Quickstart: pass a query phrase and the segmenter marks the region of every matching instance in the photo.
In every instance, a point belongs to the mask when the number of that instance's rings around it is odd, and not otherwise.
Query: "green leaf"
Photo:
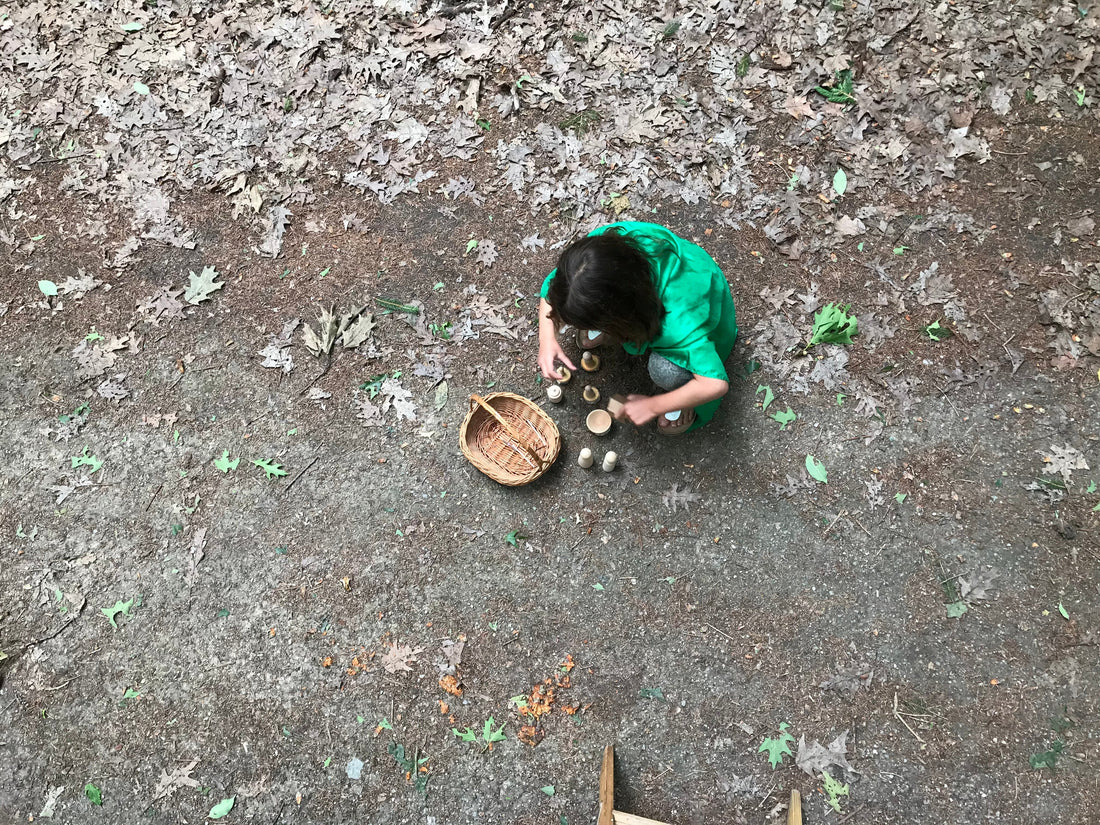
[[[268,479],[275,477],[282,477],[288,474],[281,464],[276,463],[273,459],[252,460],[253,464],[263,469]]]
[[[640,698],[652,698],[663,702],[667,702],[666,698],[661,688],[641,688],[639,694]]]
[[[932,340],[938,342],[947,339],[953,334],[950,329],[941,325],[938,320],[924,328],[925,333]]]
[[[772,414],[770,418],[778,422],[781,426],[781,430],[786,430],[789,424],[796,420],[797,416],[789,406],[786,411],[778,411]]]
[[[604,591],[605,589],[604,585],[601,584],[603,583],[596,583],[592,585],[592,588],[597,591]]]
[[[240,458],[229,460],[229,450],[223,450],[222,456],[212,462],[215,468],[227,474],[230,470],[235,470],[239,464]]]
[[[968,606],[965,601],[959,600],[946,605],[946,614],[948,618],[959,618],[968,611]]]
[[[38,287],[43,294],[48,297],[54,297],[58,295],[58,287],[53,281],[47,280],[38,280]]]
[[[1048,768],[1052,770],[1056,767],[1057,760],[1064,750],[1064,743],[1059,740],[1055,740],[1048,751],[1033,755],[1029,759],[1030,766],[1034,769]]]
[[[98,806],[102,806],[102,793],[100,789],[92,783],[90,782],[84,786],[84,793],[93,805]]]
[[[97,473],[105,463],[95,455],[89,453],[89,448],[85,446],[81,455],[71,457],[71,468],[75,468],[81,466],[87,466],[91,467],[90,473]]]
[[[897,492],[894,497],[897,503],[901,504],[906,500],[907,494],[903,492]]]
[[[893,254],[900,256],[911,247],[905,246],[899,246],[893,248]]]
[[[852,73],[848,68],[836,73],[834,85],[829,87],[817,86],[814,89],[832,103],[847,104],[855,102],[853,94],[854,84]]]
[[[813,332],[808,346],[813,346],[820,343],[843,344],[852,344],[852,336],[858,335],[858,323],[856,317],[846,314],[851,305],[841,307],[837,304],[829,303],[815,314]]]
[[[140,22],[130,22],[122,25],[121,30],[125,32],[134,32],[142,30],[145,26]]]
[[[526,540],[528,537],[520,533],[519,530],[511,530],[505,537],[505,541],[509,544],[514,547],[518,546],[518,542],[521,541]]]
[[[822,780],[825,793],[827,797],[826,801],[835,812],[841,813],[841,809],[839,797],[844,796],[849,796],[849,786],[832,777],[828,772],[822,772]]]
[[[838,196],[843,196],[847,187],[847,176],[843,169],[838,168],[833,177],[832,186]]]
[[[764,398],[761,409],[764,413],[775,398],[774,393],[769,385],[761,385],[757,387],[755,394],[759,395],[763,390],[764,394]]]
[[[209,813],[209,818],[215,820],[223,818],[230,813],[234,806],[235,802],[235,796],[223,800],[216,805],[212,807]]]
[[[416,772],[417,765],[415,761],[406,756],[404,745],[392,741],[387,747],[387,751],[403,771],[411,774]]]
[[[827,483],[827,472],[825,466],[811,455],[806,456],[805,464],[807,471],[814,479],[821,483]]]
[[[137,93],[141,95],[146,96],[150,94],[150,90],[147,85],[136,80],[133,85],[133,90]]]
[[[199,274],[189,271],[189,282],[184,291],[183,298],[188,304],[195,305],[210,299],[214,293],[224,287],[224,282],[215,281],[220,275],[213,266],[205,266]]]
[[[1087,486],[1086,491],[1088,493],[1092,493],[1096,492],[1097,488],[1097,484],[1096,484],[1095,480],[1091,480]]]
[[[1062,602],[1058,602],[1058,610],[1060,614],[1064,619],[1069,620],[1069,615]]]
[[[131,688],[127,688],[124,693],[122,700],[130,700],[140,698],[141,694],[137,691]]]
[[[768,760],[773,770],[781,763],[785,755],[793,755],[788,744],[796,741],[787,731],[789,725],[782,722],[779,727],[779,735],[774,738],[765,738],[759,748],[757,752],[767,752]]]
[[[465,249],[465,254],[467,254],[478,246],[478,241],[473,239],[472,239],[467,242]]]
[[[447,405],[449,394],[449,386],[447,381],[443,379],[437,386],[434,393],[434,407],[437,412],[442,410]]]
[[[393,725],[389,722],[388,718],[384,718],[380,720],[377,726],[379,729],[383,729],[392,731],[394,730]]]
[[[477,739],[477,735],[468,726],[465,731],[459,732],[456,728],[452,728],[453,734],[463,742],[475,742]]]
[[[229,609],[223,608],[216,613],[216,618],[224,618],[229,617],[230,613]]]
[[[843,406],[845,400],[847,395],[843,393],[836,393],[836,402],[837,406]]]
[[[129,616],[132,607],[134,603],[134,599],[132,598],[125,602],[118,600],[114,606],[101,608],[101,613],[107,617],[112,627],[117,631],[118,627],[116,622],[116,618],[119,613]]]
[[[549,797],[553,797],[555,793],[555,789],[553,785],[543,786],[540,790]]]
[[[507,722],[501,724],[497,730],[493,731],[493,727],[495,723],[494,717],[490,716],[483,726],[482,737],[486,744],[491,744],[496,742],[503,741],[507,738],[503,732]]]

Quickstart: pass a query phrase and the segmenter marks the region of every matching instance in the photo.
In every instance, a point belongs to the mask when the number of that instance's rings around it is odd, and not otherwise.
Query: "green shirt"
[[[653,352],[696,375],[729,381],[724,363],[731,353],[737,334],[735,309],[728,283],[719,267],[706,251],[657,224],[625,221],[598,228],[589,233],[594,236],[615,230],[639,244],[652,262],[656,289],[666,312],[658,338],[639,346],[624,342],[623,348],[633,356]],[[696,420],[691,429],[701,426],[712,418],[721,398],[696,408]],[[545,280],[539,293],[545,299],[556,269]]]

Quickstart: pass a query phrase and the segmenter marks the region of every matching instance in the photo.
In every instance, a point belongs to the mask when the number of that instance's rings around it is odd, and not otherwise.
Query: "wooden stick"
[[[613,811],[613,821],[614,825],[668,825],[667,823],[619,811]]]
[[[614,825],[614,752],[613,745],[607,745],[603,755],[599,786],[599,800],[600,804],[597,825]]]
[[[787,825],[803,825],[800,794],[798,790],[792,788],[788,812],[787,821]]]

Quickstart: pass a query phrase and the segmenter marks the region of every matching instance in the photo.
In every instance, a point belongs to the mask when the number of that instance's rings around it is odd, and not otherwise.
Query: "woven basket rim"
[[[558,457],[561,445],[560,433],[554,420],[534,401],[516,393],[500,391],[483,396],[470,395],[470,408],[462,423],[460,430],[460,446],[464,455],[479,471],[505,486],[523,486],[533,481],[545,473]],[[473,434],[470,427],[480,413],[496,419],[500,430],[504,431],[512,445],[512,449],[518,449],[514,444],[519,443],[536,464],[529,471],[520,472],[504,467],[471,443]],[[504,412],[515,413],[517,408],[523,410],[523,417],[546,442],[545,449],[541,451],[529,445],[505,420],[498,408],[500,402],[507,402],[512,406]],[[530,419],[537,421],[542,427],[537,427]]]

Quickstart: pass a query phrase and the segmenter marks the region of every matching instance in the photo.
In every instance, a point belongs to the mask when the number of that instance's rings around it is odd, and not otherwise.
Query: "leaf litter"
[[[453,72],[449,61],[476,61],[488,78],[506,66],[509,45],[536,27],[522,17],[495,31],[503,9],[460,10],[441,28],[408,29],[418,3],[378,2],[377,44],[367,50],[340,35],[353,24],[357,8],[334,6],[323,16],[287,18],[261,7],[243,11],[238,25],[256,33],[267,57],[240,73],[250,47],[236,48],[237,29],[199,15],[186,40],[232,58],[212,87],[202,61],[161,60],[156,47],[165,21],[99,26],[95,8],[73,7],[71,26],[88,33],[89,46],[53,60],[40,48],[34,8],[14,7],[2,31],[23,73],[54,90],[28,101],[30,121],[56,131],[77,111],[97,111],[111,151],[72,160],[68,186],[134,220],[133,234],[104,254],[117,267],[132,266],[144,242],[186,247],[188,237],[156,181],[171,178],[243,200],[240,222],[255,233],[261,254],[279,257],[289,224],[289,209],[271,204],[306,203],[313,194],[301,175],[335,145],[361,153],[345,182],[383,203],[414,194],[437,173],[436,160],[471,157],[485,142],[488,127],[475,124],[472,112],[491,107],[513,125],[514,147],[485,155],[500,175],[478,198],[503,185],[518,190],[535,214],[556,210],[592,218],[603,177],[604,151],[642,150],[671,135],[687,152],[609,166],[607,184],[642,208],[730,193],[744,196],[718,218],[724,226],[760,220],[779,207],[784,217],[782,241],[814,253],[858,234],[893,234],[896,216],[846,208],[854,217],[801,220],[808,192],[826,192],[835,161],[815,177],[804,172],[792,198],[762,188],[744,139],[776,114],[816,131],[823,144],[851,150],[851,180],[916,195],[962,175],[960,158],[989,159],[987,141],[947,114],[977,69],[992,79],[973,95],[975,105],[1006,118],[1026,106],[1024,70],[1034,77],[1026,93],[1052,107],[1089,64],[1083,55],[1061,67],[1059,53],[1075,44],[1067,24],[1032,19],[1026,10],[1009,9],[984,32],[992,49],[955,54],[961,71],[934,75],[929,46],[971,41],[976,19],[943,6],[923,9],[910,21],[906,10],[854,7],[843,17],[789,4],[766,10],[775,27],[750,10],[733,26],[713,26],[727,6],[705,6],[685,21],[681,34],[706,57],[672,56],[665,68],[639,79],[627,71],[612,81],[602,67],[630,52],[629,23],[612,18],[591,34],[592,42],[546,52],[539,82],[492,92],[486,79]],[[583,96],[584,128],[523,123],[516,114]],[[857,415],[870,417],[892,405],[911,409],[914,387],[903,383],[883,394],[865,385],[855,394]],[[681,114],[667,102],[689,65],[714,89]],[[26,127],[3,125],[11,162],[30,163],[44,150]],[[430,80],[416,92],[433,112],[402,112],[414,98],[412,87],[390,86],[381,100],[370,84],[401,71]],[[167,290],[142,313],[154,325],[182,317],[181,291]],[[768,319],[769,338],[756,340],[763,359],[782,365],[788,338],[780,320]],[[948,306],[952,284],[932,273],[911,297],[922,305]],[[295,105],[273,120],[251,87],[294,90]],[[1050,337],[1055,359],[1071,367],[1083,350],[1063,329]],[[887,318],[874,339],[863,314],[857,319],[863,345],[871,347],[894,334]],[[218,111],[225,132],[206,134],[188,124]],[[1044,469],[1068,482],[1075,460],[1069,456]],[[307,126],[312,141],[299,141],[310,102],[329,101]],[[1050,299],[1063,321],[1080,324],[1081,313]],[[869,65],[856,69],[841,55],[856,46]],[[119,28],[130,36],[135,49],[110,48]],[[25,185],[0,170],[0,194]],[[1066,221],[1066,231],[1088,235],[1088,218]],[[80,368],[96,377],[110,373],[91,357]],[[812,381],[842,383],[840,371],[823,370]],[[759,58],[764,52],[786,55],[775,70]],[[108,78],[127,77],[121,100]],[[618,96],[623,100],[600,115],[593,109]],[[827,43],[835,56],[808,60]],[[475,338],[479,327],[469,316],[462,328]],[[831,190],[849,198],[847,177]],[[920,69],[901,73],[888,70],[899,63]],[[552,30],[559,11],[545,9]],[[1050,37],[1050,47],[1036,48],[1035,39]],[[472,200],[472,187],[451,194]],[[330,94],[337,76],[345,94]],[[791,489],[809,479],[786,477]],[[873,117],[860,102],[875,101]],[[449,100],[465,104],[452,115]],[[90,222],[76,230],[93,236]],[[793,374],[780,366],[777,381]],[[156,120],[157,134],[142,127]]]

